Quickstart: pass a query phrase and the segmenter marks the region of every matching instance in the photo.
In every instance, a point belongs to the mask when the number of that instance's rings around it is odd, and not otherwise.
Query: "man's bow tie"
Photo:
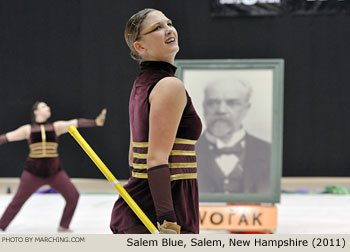
[[[212,151],[213,151],[213,153],[217,155],[221,155],[225,154],[228,155],[233,154],[237,156],[240,156],[243,150],[243,147],[242,149],[241,144],[238,144],[232,147],[230,147],[218,148],[214,147]]]

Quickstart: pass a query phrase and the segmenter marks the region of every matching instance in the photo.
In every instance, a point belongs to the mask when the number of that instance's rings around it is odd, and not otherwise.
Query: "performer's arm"
[[[31,128],[29,124],[27,125],[22,126],[15,130],[2,135],[0,135],[0,145],[9,142],[25,140],[29,138]]]
[[[94,127],[99,126],[99,127],[103,126],[105,121],[107,110],[103,109],[99,115],[95,120],[91,119],[85,119],[83,118],[75,119],[67,121],[57,121],[53,123],[54,128],[57,135],[58,136],[59,136],[68,132],[68,127],[73,126],[80,128],[87,127]]]
[[[177,222],[173,204],[170,179],[170,172],[168,163],[168,159],[173,146],[181,117],[187,101],[186,95],[183,83],[178,79],[174,77],[168,77],[159,81],[152,91],[149,98],[150,103],[149,134],[149,146],[147,159],[148,173],[148,180],[157,215],[157,221],[164,224],[161,225],[165,231],[169,226],[168,222]]]

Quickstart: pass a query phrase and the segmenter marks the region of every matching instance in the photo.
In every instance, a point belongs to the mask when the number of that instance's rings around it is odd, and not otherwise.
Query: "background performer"
[[[50,107],[46,103],[38,101],[34,104],[32,110],[32,124],[24,125],[13,131],[0,135],[0,145],[9,142],[27,140],[29,144],[30,152],[25,164],[25,168],[22,174],[17,192],[9,205],[0,220],[0,229],[5,230],[19,211],[28,198],[40,187],[47,184],[64,197],[66,203],[58,230],[60,232],[70,232],[69,226],[77,204],[79,196],[78,192],[61,166],[58,153],[58,137],[68,132],[68,127],[72,125],[79,127],[88,127],[103,126],[107,112],[105,108],[95,120],[85,119],[75,119],[67,121],[57,121],[53,123],[47,122],[51,115]]]

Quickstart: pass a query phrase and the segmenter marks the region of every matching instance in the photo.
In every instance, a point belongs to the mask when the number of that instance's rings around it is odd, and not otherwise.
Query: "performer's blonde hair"
[[[141,61],[141,57],[137,51],[135,49],[133,44],[140,39],[140,37],[141,27],[143,22],[146,18],[149,13],[153,11],[157,11],[156,9],[148,8],[141,10],[133,15],[131,16],[126,25],[124,33],[124,37],[127,44],[130,49],[130,55],[134,60]]]

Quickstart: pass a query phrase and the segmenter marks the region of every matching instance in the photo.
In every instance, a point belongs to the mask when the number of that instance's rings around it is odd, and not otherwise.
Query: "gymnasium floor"
[[[306,195],[302,194],[281,194],[281,203],[277,204],[278,212],[278,227],[275,233],[280,234],[350,234],[350,220],[349,216],[350,208],[350,195],[339,195],[317,194]],[[58,194],[34,194],[26,203],[4,234],[23,234],[27,233],[36,234],[55,234],[61,215],[64,204],[63,198]],[[80,234],[111,234],[109,228],[110,214],[114,203],[117,197],[116,193],[93,194],[89,193],[82,193],[71,226],[75,233]],[[0,213],[1,215],[14,195],[10,194],[0,194]],[[216,233],[213,231],[203,231],[200,233]]]

